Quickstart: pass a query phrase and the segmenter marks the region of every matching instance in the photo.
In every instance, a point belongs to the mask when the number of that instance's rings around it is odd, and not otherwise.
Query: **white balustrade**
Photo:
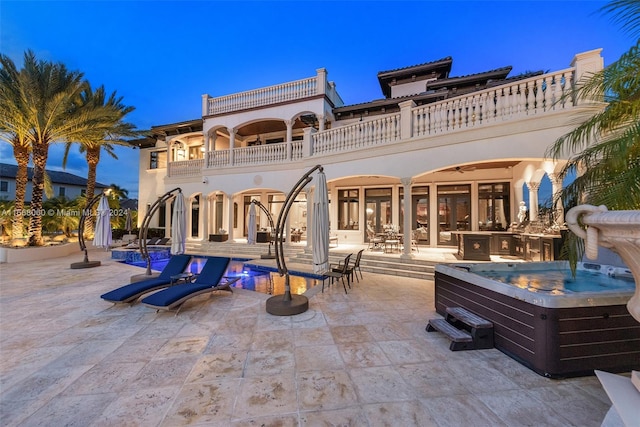
[[[270,144],[248,147],[243,147],[234,149],[234,165],[240,166],[243,165],[269,164],[276,163],[281,163],[287,160],[287,143],[276,143],[274,144]]]
[[[350,125],[324,131],[312,135],[313,143],[313,154],[318,155],[329,154],[365,148],[390,143],[400,140],[400,113],[391,115]]]
[[[274,104],[311,97],[317,95],[317,77],[313,77],[300,80],[244,92],[237,93],[225,96],[208,99],[208,115],[225,113]]]
[[[574,78],[574,67],[556,72],[514,81],[512,83],[425,105],[411,108],[409,135],[401,135],[401,113],[395,113],[310,134],[311,156],[321,156],[395,143],[412,138],[436,135],[482,126],[491,123],[518,120],[528,116],[541,114],[548,111],[570,109],[575,103],[568,95]],[[217,98],[209,99],[209,114],[213,114],[273,104],[313,96],[317,91],[317,78],[313,77],[270,87]],[[309,156],[302,141],[294,141],[267,145],[233,148],[233,166],[229,150],[210,151],[207,168],[278,163],[297,161]],[[197,166],[192,161],[171,163],[170,176],[191,176],[200,174],[201,160]]]
[[[471,94],[418,107],[412,109],[413,137],[431,135],[452,131],[463,128],[470,128],[493,122],[514,120],[529,115],[533,115],[548,111],[570,108],[574,105],[572,99],[566,97],[573,79],[574,68],[564,70],[517,81],[511,84],[483,90]]]
[[[229,150],[218,150],[214,151],[209,151],[209,162],[207,166],[208,168],[215,167],[221,167],[229,165],[230,161],[230,154]]]
[[[202,169],[204,165],[204,159],[195,159],[193,160],[177,161],[168,163],[168,176],[173,177],[186,177],[197,176],[201,174]]]
[[[294,161],[300,160],[304,157],[303,152],[303,142],[301,141],[294,141],[290,144],[291,148],[291,160]]]

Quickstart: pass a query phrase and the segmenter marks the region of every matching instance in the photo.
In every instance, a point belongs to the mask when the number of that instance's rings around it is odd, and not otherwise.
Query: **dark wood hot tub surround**
[[[436,271],[435,276],[435,297],[436,311],[445,317],[447,307],[462,307],[494,323],[494,346],[541,375],[553,378],[592,375],[594,369],[615,372],[620,372],[640,369],[640,325],[628,312],[625,305],[560,308],[548,308],[526,302]]]

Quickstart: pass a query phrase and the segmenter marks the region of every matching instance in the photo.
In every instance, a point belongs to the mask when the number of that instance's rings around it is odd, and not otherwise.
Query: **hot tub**
[[[554,378],[588,375],[593,375],[594,369],[616,372],[640,369],[640,324],[627,312],[626,303],[633,294],[635,286],[625,269],[595,264],[580,264],[579,269],[608,276],[624,276],[618,286],[592,286],[590,290],[582,292],[556,286],[548,287],[530,284],[525,280],[516,281],[517,286],[482,276],[483,273],[512,275],[521,272],[524,277],[532,270],[546,274],[569,270],[566,262],[539,262],[533,263],[437,264],[435,274],[435,302],[437,312],[444,316],[447,307],[460,306],[493,322],[495,347],[542,375]]]

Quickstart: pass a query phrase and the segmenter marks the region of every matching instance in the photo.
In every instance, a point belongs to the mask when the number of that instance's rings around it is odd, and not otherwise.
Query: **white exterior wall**
[[[419,80],[421,81],[410,82],[397,85],[391,87],[391,98],[394,98],[419,94],[426,91],[426,84],[427,80]]]
[[[543,174],[558,170],[562,162],[550,165],[544,158],[546,149],[559,137],[573,129],[575,117],[580,107],[554,108],[549,100],[542,109],[542,101],[536,101],[538,109],[524,109],[520,98],[505,96],[495,108],[502,115],[480,122],[480,116],[455,117],[452,128],[444,130],[428,128],[430,133],[420,133],[412,115],[414,108],[410,103],[403,103],[401,113],[387,117],[399,117],[396,129],[391,122],[380,122],[385,116],[373,116],[364,120],[332,121],[330,130],[315,135],[330,135],[321,141],[330,149],[314,155],[314,130],[306,130],[302,158],[269,160],[256,157],[255,164],[238,166],[231,163],[188,172],[180,176],[168,176],[166,169],[149,170],[148,149],[141,150],[139,212],[146,213],[146,204],[153,203],[157,197],[174,188],[181,187],[186,198],[202,192],[204,198],[217,192],[225,194],[224,228],[229,228],[232,202],[242,209],[242,194],[253,194],[288,193],[301,176],[318,163],[323,165],[332,199],[337,200],[337,189],[351,188],[360,190],[360,224],[364,224],[364,190],[368,188],[391,187],[393,194],[393,221],[399,225],[399,208],[395,200],[402,185],[400,180],[411,181],[413,186],[428,186],[430,190],[430,216],[432,223],[437,217],[437,186],[449,184],[471,184],[472,207],[471,226],[477,227],[477,200],[479,183],[511,182],[511,222],[515,221],[519,201],[523,199],[522,187],[527,183],[539,183]],[[314,113],[332,120],[325,99],[315,98],[291,103],[204,118],[202,138],[216,128],[234,129],[257,121],[276,120],[290,120],[302,114]],[[575,70],[596,70],[603,64],[597,50],[577,55],[572,70],[561,70],[569,75]],[[497,161],[519,161],[515,167],[471,170],[463,173],[441,171],[459,165],[489,163]],[[442,105],[455,105],[448,115],[478,107],[476,95],[470,94],[458,105],[455,100],[445,100]],[[362,243],[365,232],[362,225],[359,230],[334,230],[342,243]],[[395,86],[414,94],[418,85],[425,86],[425,81]],[[332,203],[330,210],[332,224],[337,224],[337,203]],[[550,83],[560,81],[557,74],[544,80],[549,90],[555,90]],[[235,238],[243,236],[241,216],[233,234]],[[437,229],[431,226],[431,245],[436,245]],[[362,135],[371,129],[382,130],[380,134]],[[367,128],[373,122],[382,124]],[[172,136],[169,140],[182,138]]]

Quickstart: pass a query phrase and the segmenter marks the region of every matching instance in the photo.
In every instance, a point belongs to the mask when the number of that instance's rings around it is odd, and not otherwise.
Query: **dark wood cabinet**
[[[492,235],[492,247],[491,254],[502,255],[515,255],[514,244],[514,235],[509,233],[496,233]]]
[[[258,243],[266,243],[270,242],[271,238],[271,233],[269,232],[263,231],[259,231],[257,232],[256,241]]]
[[[529,261],[553,261],[559,259],[563,238],[559,235],[552,235],[499,232],[470,232],[451,232],[457,242],[458,254],[463,260],[478,260],[485,261],[490,260],[490,255],[513,256]]]

